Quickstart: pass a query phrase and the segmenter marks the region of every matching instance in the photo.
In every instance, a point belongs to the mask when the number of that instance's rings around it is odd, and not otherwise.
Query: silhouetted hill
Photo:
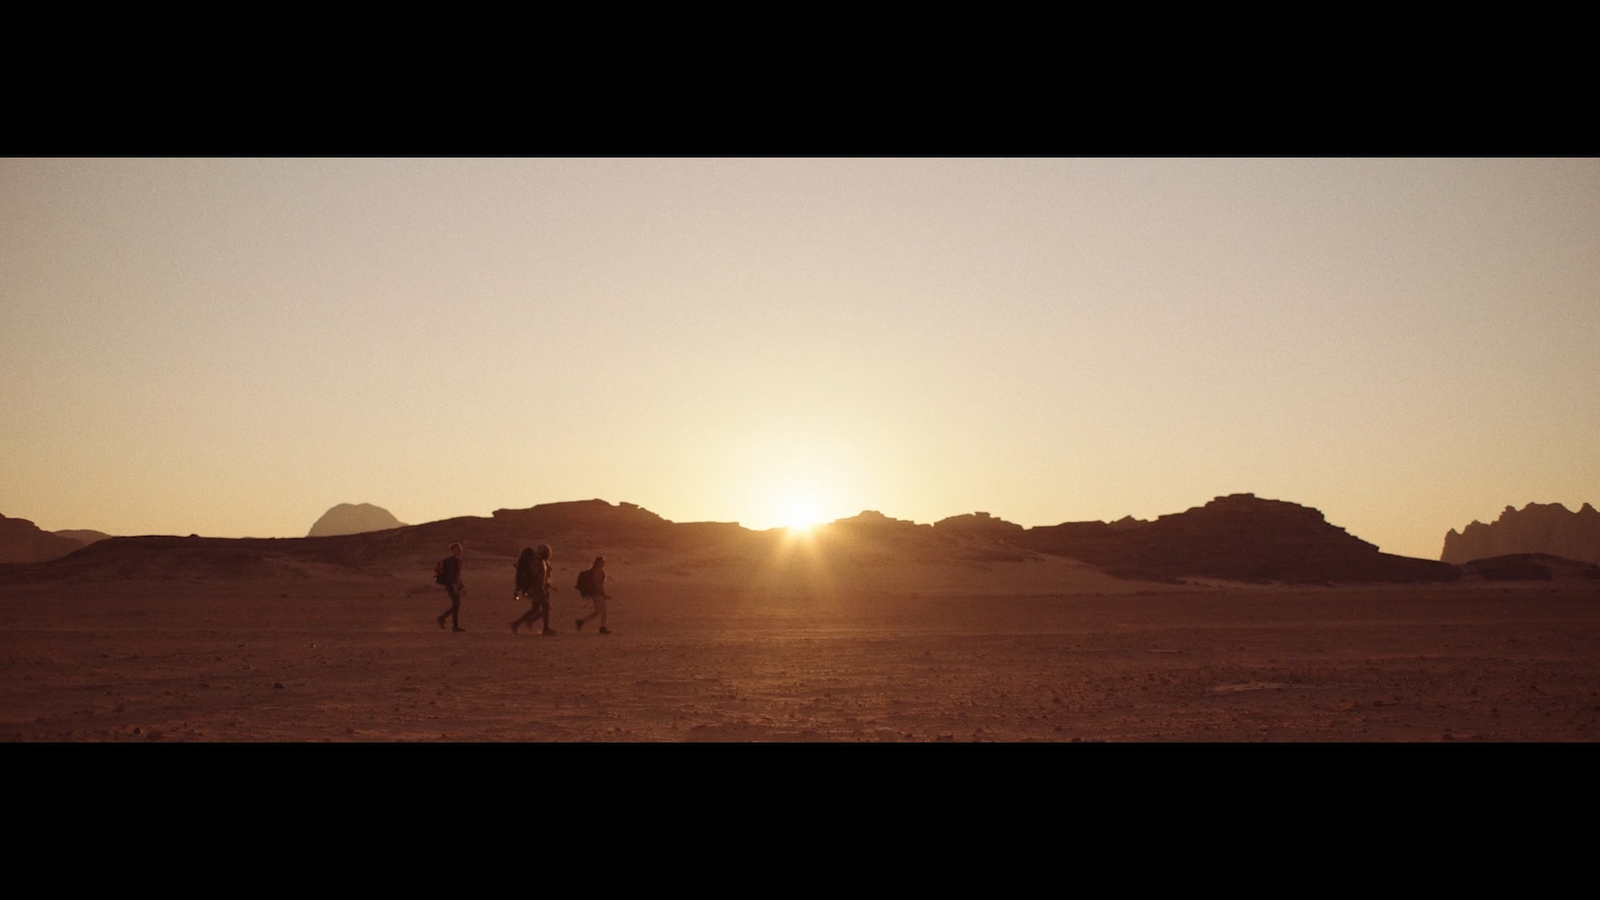
[[[1071,557],[1101,567],[1118,577],[1163,580],[1203,577],[1255,582],[1328,583],[1454,581],[1461,573],[1454,565],[1381,553],[1376,547],[1327,522],[1319,510],[1287,502],[1256,498],[1252,493],[1218,497],[1206,505],[1148,522],[1127,518],[1114,523],[1080,522],[1029,529],[1016,543],[1033,550]]]
[[[0,582],[92,578],[141,578],[172,579],[215,577],[244,578],[303,574],[304,564],[324,564],[356,569],[414,568],[431,573],[432,562],[448,554],[448,545],[455,540],[467,543],[469,557],[514,556],[525,545],[550,540],[550,535],[527,531],[516,525],[482,517],[459,518],[374,532],[301,538],[221,538],[162,536],[113,537],[82,548],[80,556],[65,557],[0,571]]]
[[[1486,525],[1475,520],[1461,532],[1451,529],[1445,537],[1441,559],[1446,562],[1461,564],[1469,561],[1513,554],[1541,553],[1589,563],[1600,563],[1600,512],[1587,502],[1575,514],[1559,503],[1549,504],[1528,503],[1520,512],[1508,504],[1494,523]]]
[[[825,553],[841,562],[869,565],[893,560],[923,562],[955,562],[978,563],[1027,559],[1035,554],[1017,547],[1009,538],[1022,532],[1021,527],[982,513],[946,518],[934,526],[891,518],[877,511],[868,510],[812,529],[810,538]]]
[[[978,534],[1006,539],[1014,538],[1021,535],[1025,529],[1020,525],[992,516],[986,512],[976,512],[967,514],[948,517],[934,523],[933,528],[937,531],[953,533]]]
[[[1579,578],[1600,580],[1600,564],[1588,563],[1544,554],[1527,553],[1507,555],[1470,561],[1462,565],[1464,577],[1492,581],[1551,581],[1560,578]]]
[[[387,530],[405,526],[386,509],[365,502],[357,505],[342,503],[331,508],[314,523],[307,536],[312,537],[354,534]]]
[[[83,541],[44,531],[29,520],[0,515],[0,563],[34,563],[58,558],[85,546]]]
[[[110,537],[111,535],[95,530],[83,529],[54,530],[56,535],[73,539],[78,541],[85,546]]]
[[[303,551],[323,561],[356,566],[443,557],[453,541],[463,542],[469,555],[516,557],[523,547],[546,542],[556,549],[557,559],[566,562],[578,547],[639,548],[669,549],[680,544],[685,534],[704,532],[691,526],[678,526],[631,503],[614,505],[598,499],[544,504],[525,509],[499,509],[489,517],[460,517],[379,532],[305,539],[315,544]],[[723,527],[743,532],[736,524]]]
[[[685,567],[766,565],[776,560],[832,567],[955,563],[982,568],[992,562],[1038,560],[1043,553],[1076,559],[1123,578],[1171,581],[1187,577],[1294,583],[1451,581],[1461,574],[1453,564],[1392,556],[1330,524],[1315,509],[1241,493],[1153,521],[1082,522],[1027,529],[983,513],[954,516],[928,526],[867,511],[795,535],[782,528],[755,532],[730,522],[674,523],[636,505],[592,500],[543,504],[525,509],[499,509],[489,517],[462,517],[374,532],[289,539],[230,539],[162,536],[108,538],[66,556],[0,572],[0,581],[135,577],[168,578],[303,576],[311,564],[426,575],[454,541],[463,541],[470,566],[509,564],[523,547],[548,542],[560,567],[586,564],[591,553],[635,550],[683,557]]]

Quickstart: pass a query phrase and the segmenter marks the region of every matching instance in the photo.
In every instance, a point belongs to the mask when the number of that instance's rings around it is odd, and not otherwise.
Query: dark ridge
[[[0,563],[24,564],[41,562],[64,556],[84,546],[86,542],[70,536],[64,536],[39,529],[31,520],[0,515]]]
[[[1327,522],[1319,510],[1287,502],[1257,498],[1252,494],[1236,494],[1217,498],[1203,506],[1147,522],[1125,519],[1115,523],[1079,522],[1030,529],[1016,543],[1036,551],[1071,557],[1101,567],[1117,577],[1172,581],[1193,576],[1262,583],[1273,582],[1292,584],[1394,582],[1449,582],[1461,577],[1459,568],[1448,564],[1381,553],[1376,547]]]
[[[1519,553],[1469,561],[1461,565],[1465,577],[1491,581],[1547,581],[1572,577],[1600,580],[1600,565],[1539,553]]]
[[[463,542],[468,558],[501,557],[513,560],[523,547],[546,542],[567,553],[594,548],[633,548],[678,549],[739,539],[754,534],[731,523],[690,523],[679,526],[633,504],[612,505],[601,500],[539,505],[526,510],[497,510],[492,517],[462,517],[374,532],[301,538],[220,538],[160,536],[118,537],[101,541],[61,557],[26,566],[9,566],[0,571],[0,582],[96,577],[180,578],[213,576],[244,577],[303,574],[303,564],[323,564],[359,569],[419,568],[431,572],[433,562],[448,554],[451,542]]]
[[[846,565],[953,562],[976,564],[1037,559],[1041,553],[1075,558],[1123,578],[1170,581],[1193,577],[1290,584],[1451,581],[1461,576],[1456,565],[1390,555],[1330,524],[1315,509],[1240,493],[1150,522],[1127,518],[1112,523],[1082,522],[1027,529],[983,513],[954,516],[927,526],[869,511],[814,528],[806,538],[817,557]],[[524,547],[548,542],[563,563],[594,552],[633,549],[757,559],[779,552],[792,537],[784,528],[756,532],[732,523],[674,523],[632,503],[611,504],[599,499],[495,510],[491,517],[464,517],[359,534],[283,539],[235,539],[157,536],[108,538],[55,559],[0,569],[0,582],[80,578],[305,575],[305,565],[318,564],[361,569],[430,571],[452,542],[463,542],[468,560],[500,559],[508,564]]]

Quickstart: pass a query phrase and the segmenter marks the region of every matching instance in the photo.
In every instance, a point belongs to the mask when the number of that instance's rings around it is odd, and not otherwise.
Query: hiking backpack
[[[576,586],[581,595],[586,597],[595,594],[593,574],[594,574],[592,569],[581,570],[578,576]]]

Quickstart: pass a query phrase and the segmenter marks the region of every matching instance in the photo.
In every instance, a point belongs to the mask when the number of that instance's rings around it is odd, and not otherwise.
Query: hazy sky
[[[55,530],[297,537],[336,502],[373,502],[412,523],[566,499],[630,500],[675,521],[721,520],[768,528],[808,501],[826,519],[870,509],[922,522],[979,509],[1025,525],[1173,513],[1234,491],[1305,504],[1386,551],[1436,559],[1445,531],[1528,502],[1600,503],[1600,160],[359,160],[36,160],[0,159],[0,512]]]

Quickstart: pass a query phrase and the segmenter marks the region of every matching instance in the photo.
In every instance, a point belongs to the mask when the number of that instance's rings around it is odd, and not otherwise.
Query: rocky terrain
[[[1547,504],[1529,503],[1520,511],[1508,505],[1493,523],[1487,524],[1474,520],[1459,533],[1452,528],[1445,537],[1440,560],[1456,564],[1510,554],[1539,553],[1590,563],[1600,563],[1600,512],[1587,502],[1575,513],[1559,503]]]

